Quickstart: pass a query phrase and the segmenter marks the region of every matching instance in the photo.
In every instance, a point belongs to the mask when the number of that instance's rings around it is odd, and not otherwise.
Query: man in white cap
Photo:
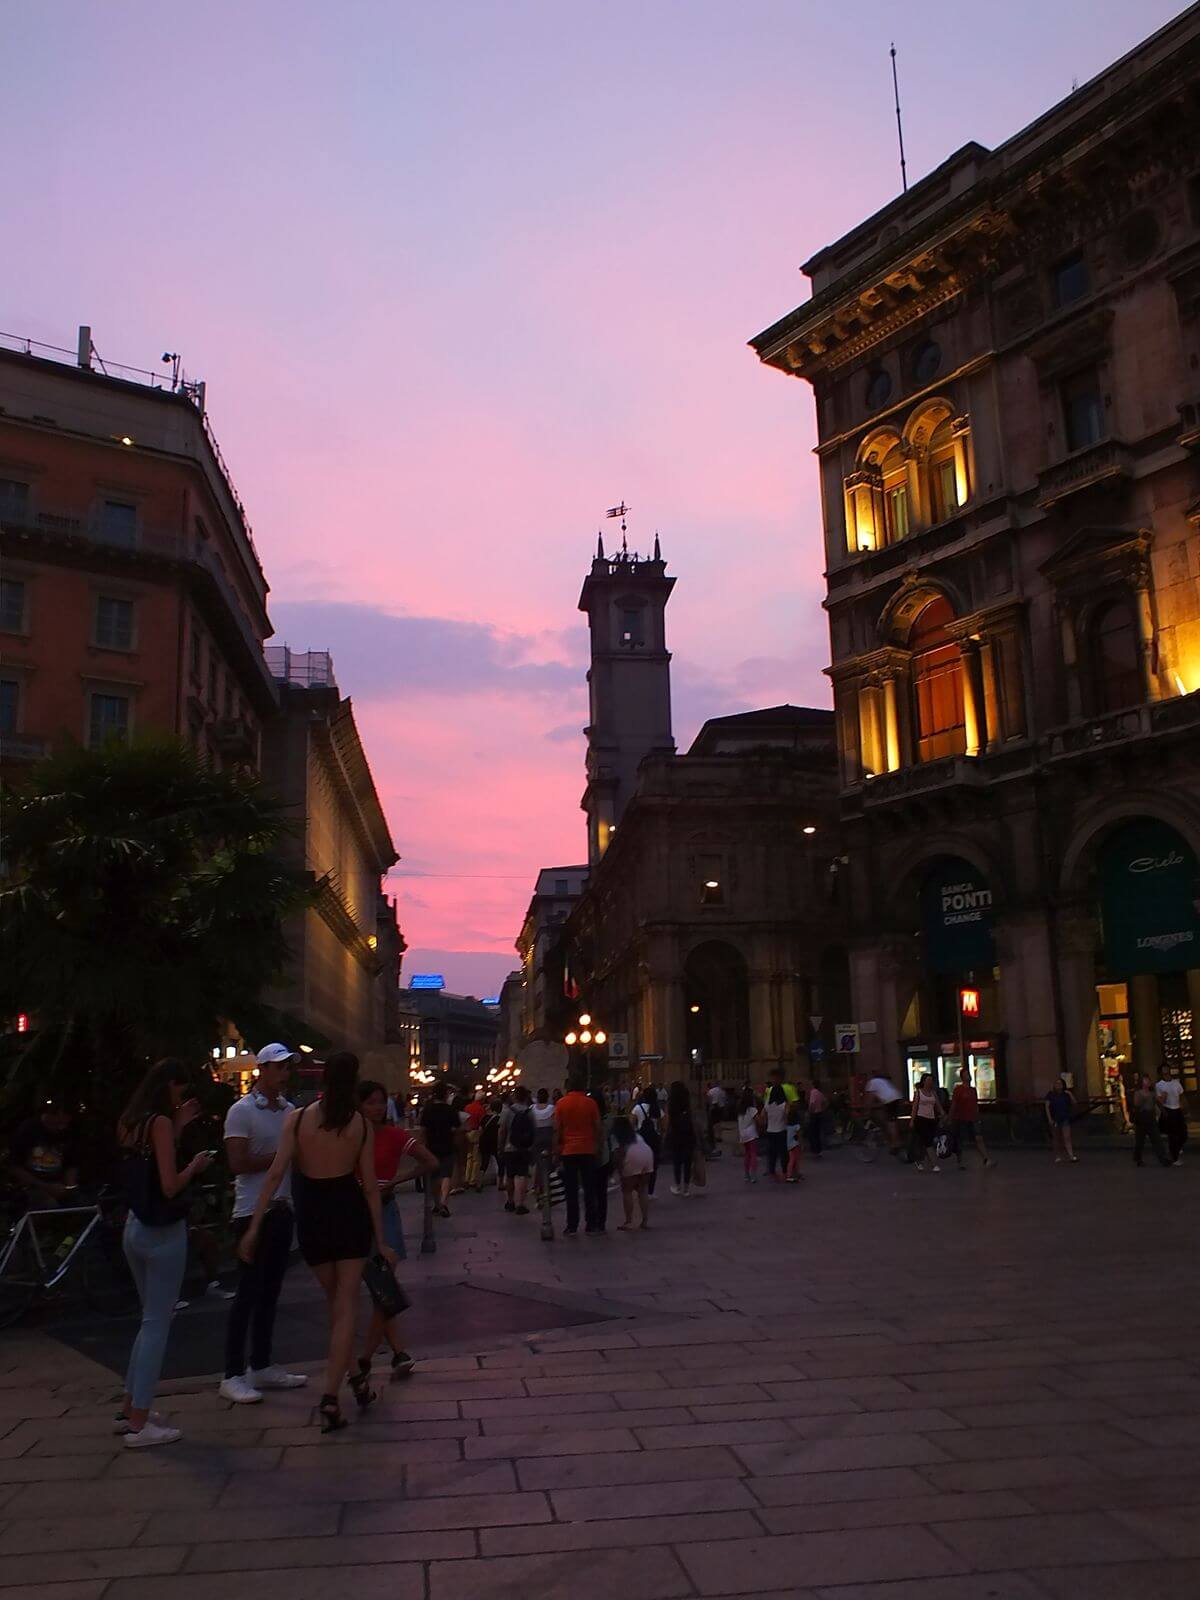
[[[264,1389],[287,1389],[305,1385],[307,1375],[288,1372],[272,1362],[272,1339],[277,1304],[292,1245],[293,1223],[289,1174],[283,1178],[276,1197],[263,1220],[254,1261],[239,1264],[238,1282],[227,1325],[225,1375],[218,1392],[224,1399],[241,1404],[262,1402]],[[224,1130],[224,1146],[229,1167],[235,1178],[233,1229],[236,1242],[249,1226],[266,1173],[275,1158],[290,1105],[283,1092],[298,1055],[283,1043],[270,1043],[256,1054],[258,1069],[253,1089],[228,1110]],[[246,1366],[246,1340],[250,1334],[250,1365]]]

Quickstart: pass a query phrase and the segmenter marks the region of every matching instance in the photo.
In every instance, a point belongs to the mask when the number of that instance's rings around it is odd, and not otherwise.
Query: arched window
[[[930,436],[927,461],[929,498],[931,522],[936,524],[953,515],[963,502],[966,494],[960,494],[958,460],[949,417],[945,417]]]
[[[1120,597],[1103,605],[1093,619],[1090,632],[1094,693],[1097,713],[1119,710],[1140,703],[1144,697],[1137,630],[1131,605],[1127,599]]]
[[[884,543],[889,545],[906,537],[910,528],[907,459],[898,439],[892,446],[880,464],[884,535]]]
[[[927,761],[965,753],[966,743],[961,658],[958,643],[947,633],[947,625],[953,621],[953,609],[944,598],[938,597],[927,604],[915,619],[909,640],[912,657],[912,677],[917,737],[917,759]]]

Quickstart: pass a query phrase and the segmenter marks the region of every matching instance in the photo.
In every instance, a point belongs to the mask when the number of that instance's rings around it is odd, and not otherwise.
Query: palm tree
[[[27,1013],[35,1025],[9,1063],[9,1089],[20,1093],[31,1084],[77,1094],[105,1114],[113,1109],[148,1056],[171,1052],[198,1061],[208,1055],[221,1019],[247,1016],[285,961],[284,917],[312,893],[306,877],[281,865],[277,853],[289,825],[255,776],[207,769],[185,743],[160,738],[91,751],[71,748],[42,763],[4,796],[4,858],[0,894],[0,941],[7,955],[0,981],[0,1014]]]

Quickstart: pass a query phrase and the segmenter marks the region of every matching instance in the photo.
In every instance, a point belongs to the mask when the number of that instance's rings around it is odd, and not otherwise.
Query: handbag
[[[186,1219],[190,1211],[190,1200],[182,1196],[170,1200],[163,1194],[158,1167],[157,1157],[150,1139],[150,1130],[155,1118],[150,1116],[143,1125],[137,1147],[125,1155],[122,1173],[122,1185],[129,1210],[146,1227],[167,1227]]]
[[[363,1267],[363,1280],[374,1304],[385,1320],[390,1320],[410,1307],[411,1300],[397,1279],[391,1265],[380,1255],[376,1254],[368,1258]]]

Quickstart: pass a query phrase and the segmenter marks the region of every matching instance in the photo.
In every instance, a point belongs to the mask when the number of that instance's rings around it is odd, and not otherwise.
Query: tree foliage
[[[21,1089],[36,1075],[40,1087],[64,1089],[98,1103],[118,1100],[147,1058],[173,1052],[198,1062],[207,1057],[223,1017],[239,1021],[252,1011],[285,962],[284,918],[312,893],[305,876],[282,865],[278,853],[289,827],[279,806],[249,774],[210,771],[182,741],[158,739],[93,751],[70,749],[33,768],[26,781],[4,794],[0,936],[6,956],[0,981],[0,1010],[30,1013],[35,1027],[10,1069],[10,1088]]]

